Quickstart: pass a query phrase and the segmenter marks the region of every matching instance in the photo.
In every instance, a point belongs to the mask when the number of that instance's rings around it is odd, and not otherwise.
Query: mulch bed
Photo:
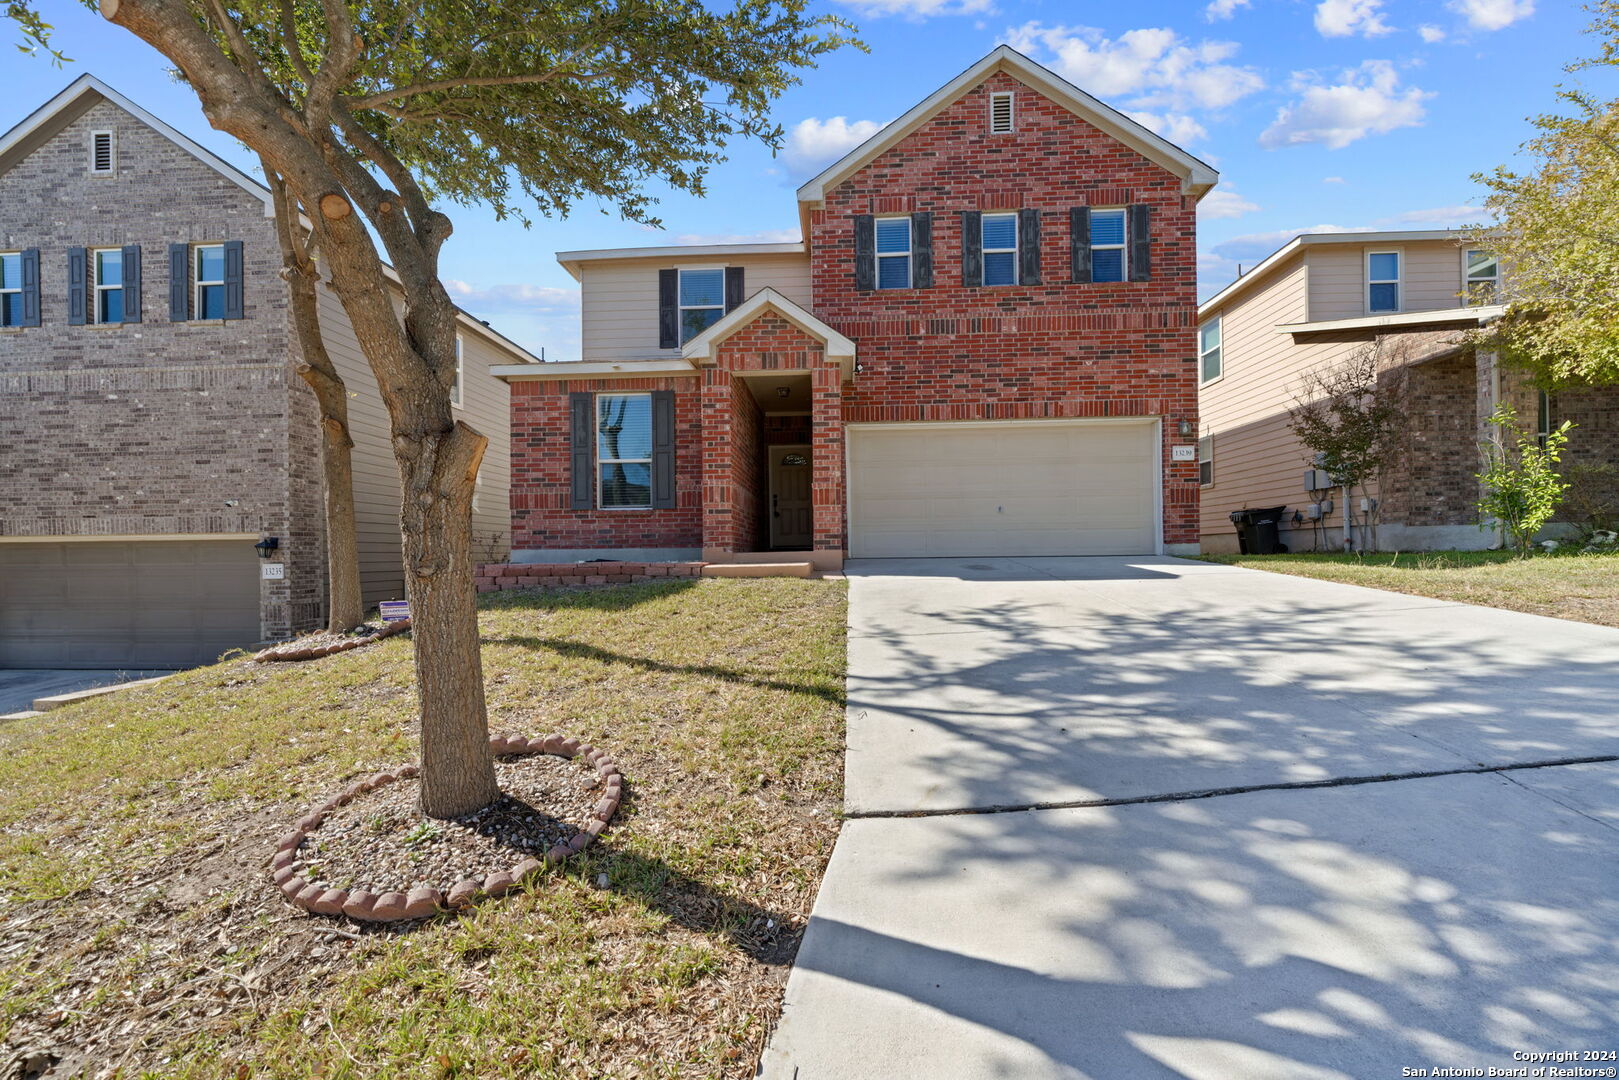
[[[259,663],[300,661],[313,659],[359,648],[409,630],[412,626],[409,619],[383,624],[380,628],[367,623],[347,633],[322,630],[303,635],[291,641],[269,647],[253,655],[252,659]]]

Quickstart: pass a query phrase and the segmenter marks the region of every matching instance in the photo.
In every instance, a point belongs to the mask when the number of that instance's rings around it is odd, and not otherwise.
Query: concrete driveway
[[[763,1074],[800,1080],[861,1077],[1396,1078],[1406,1068],[1514,1066],[1516,1053],[1619,1049],[1619,630],[1187,561],[1150,559],[890,560],[851,564],[847,823],[817,901]]]
[[[36,699],[125,682],[171,674],[173,669],[155,670],[43,669],[0,669],[0,715],[28,711]]]

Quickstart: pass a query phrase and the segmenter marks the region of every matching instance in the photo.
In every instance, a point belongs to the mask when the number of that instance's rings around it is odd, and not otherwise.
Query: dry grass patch
[[[841,582],[764,580],[681,582],[484,596],[484,662],[492,729],[534,734],[560,729],[611,751],[627,776],[626,802],[601,842],[522,893],[458,916],[404,929],[368,927],[301,913],[281,902],[265,872],[274,840],[294,817],[353,777],[414,758],[413,693],[408,639],[297,665],[266,667],[237,659],[0,728],[0,1065],[49,1064],[51,1076],[288,1077],[749,1076],[780,1005],[781,987],[833,842],[841,800],[845,605]]]
[[[1502,551],[1450,551],[1427,553],[1374,553],[1361,556],[1337,554],[1299,554],[1260,556],[1214,555],[1202,557],[1207,561],[1379,588],[1387,590],[1619,627],[1619,554],[1544,554],[1521,559]]]

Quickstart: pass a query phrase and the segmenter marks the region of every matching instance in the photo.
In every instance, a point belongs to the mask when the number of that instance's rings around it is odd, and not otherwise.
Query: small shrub
[[[1487,488],[1477,507],[1485,518],[1480,524],[1481,529],[1491,528],[1491,517],[1505,529],[1519,555],[1529,555],[1536,534],[1554,516],[1569,486],[1555,469],[1573,423],[1567,421],[1546,436],[1543,445],[1535,436],[1517,429],[1515,411],[1503,402],[1487,420],[1501,432],[1501,440],[1485,440],[1482,445],[1486,468],[1476,476]]]

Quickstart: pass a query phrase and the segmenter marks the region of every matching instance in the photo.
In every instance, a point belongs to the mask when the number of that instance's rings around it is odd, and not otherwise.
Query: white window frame
[[[704,331],[699,330],[689,338],[685,336],[684,311],[689,310],[719,310],[723,319],[725,311],[724,295],[725,285],[725,265],[716,266],[694,266],[677,268],[676,288],[678,335],[681,347]],[[681,303],[682,295],[682,276],[687,273],[719,271],[721,278],[720,302],[716,305],[685,305]]]
[[[1469,248],[1464,246],[1461,250],[1461,295],[1465,306],[1476,306],[1486,303],[1497,303],[1500,290],[1501,272],[1499,257],[1483,248]],[[1494,273],[1491,277],[1474,279],[1470,276],[1469,255],[1478,252],[1490,255],[1495,261]],[[1481,300],[1473,296],[1473,285],[1488,282],[1491,287],[1490,300]]]
[[[450,392],[450,401],[453,407],[462,407],[464,403],[464,355],[463,336],[458,333],[455,339],[456,358],[454,378]]]
[[[1538,390],[1537,394],[1536,409],[1536,440],[1538,445],[1544,449],[1548,438],[1553,429],[1552,418],[1552,403],[1551,396],[1546,390]]]
[[[643,511],[653,509],[653,500],[650,482],[648,489],[648,502],[643,506],[604,506],[602,478],[604,465],[619,464],[647,464],[649,481],[652,473],[652,457],[638,458],[603,458],[599,456],[601,444],[601,415],[600,402],[602,398],[617,398],[642,397],[648,400],[648,424],[654,423],[651,401],[652,394],[648,391],[634,392],[601,391],[594,394],[592,398],[593,416],[592,433],[595,464],[596,509],[602,511]]]
[[[14,295],[18,297],[18,314],[21,319],[21,310],[23,289],[21,281],[22,267],[22,251],[0,251],[0,259],[10,256],[15,256],[18,261],[19,279],[17,287],[5,287],[3,283],[3,276],[0,276],[0,298],[9,295]],[[16,329],[22,326],[21,322],[10,324],[0,322],[0,328],[7,329]],[[3,309],[3,299],[0,299],[0,309]]]
[[[122,247],[87,248],[86,259],[87,295],[88,310],[86,314],[86,323],[94,325],[116,325],[123,320],[110,321],[102,319],[100,298],[102,293],[116,291],[122,293],[127,270],[122,261],[123,251]],[[120,281],[114,285],[104,285],[101,280],[99,255],[116,251],[120,257]]]
[[[1019,284],[1020,272],[1018,255],[1020,236],[1020,227],[1019,216],[1016,211],[1006,212],[982,213],[979,224],[980,238],[980,285],[987,287],[1000,287],[1015,286]],[[984,243],[985,224],[992,218],[1009,218],[1012,222],[1013,227],[1011,248],[989,248]],[[987,255],[1011,252],[1013,269],[1012,282],[991,284],[987,280]]]
[[[1218,315],[1198,327],[1198,374],[1200,386],[1206,386],[1220,381],[1224,375],[1223,358],[1223,315]],[[1206,376],[1206,359],[1212,353],[1219,353],[1219,369],[1212,377]],[[1204,331],[1210,327],[1214,327],[1217,340],[1213,348],[1204,348]]]
[[[1199,484],[1200,488],[1212,487],[1214,483],[1214,457],[1213,438],[1212,434],[1206,434],[1199,437],[1197,445]],[[1207,465],[1207,480],[1204,479],[1205,471]]]
[[[1013,92],[1003,92],[991,92],[989,99],[989,120],[988,127],[991,134],[1009,134],[1015,131],[1015,96]],[[1004,99],[1006,103],[1006,124],[1005,128],[996,126],[997,104]]]
[[[913,223],[909,215],[887,215],[875,218],[873,225],[873,245],[876,262],[875,271],[875,285],[878,290],[908,289],[913,287],[914,279],[914,238]],[[894,252],[882,253],[878,248],[877,236],[883,223],[889,221],[903,221],[906,229],[907,246],[903,253]],[[884,259],[904,259],[906,268],[905,283],[899,286],[882,286],[882,263]]]
[[[1403,277],[1405,265],[1402,249],[1380,249],[1365,251],[1363,263],[1363,278],[1364,282],[1363,301],[1367,316],[1390,314],[1395,314],[1403,311]],[[1394,279],[1373,279],[1370,271],[1372,257],[1379,255],[1393,255],[1396,259],[1397,273]],[[1396,298],[1394,308],[1385,310],[1374,310],[1371,301],[1371,291],[1374,284],[1382,285],[1394,284]]]
[[[191,247],[190,270],[192,277],[190,318],[195,319],[203,319],[202,289],[206,286],[216,286],[220,288],[222,297],[221,314],[218,318],[223,318],[223,299],[226,281],[224,277],[225,257],[224,249],[225,245],[221,242],[194,243]],[[203,279],[201,267],[201,254],[205,249],[220,249],[220,272],[222,276],[218,279]]]
[[[1130,281],[1129,251],[1130,228],[1128,208],[1123,206],[1093,207],[1091,213],[1091,235],[1087,237],[1090,253],[1092,282],[1103,284],[1122,284]],[[1120,254],[1120,276],[1118,281],[1096,282],[1094,268],[1094,255],[1097,250],[1118,250]],[[1121,222],[1120,241],[1116,243],[1099,244],[1094,241],[1094,218],[1099,213],[1119,213]]]
[[[111,177],[116,175],[117,167],[117,153],[116,132],[111,129],[100,129],[89,132],[89,156],[87,174],[93,177]],[[108,168],[99,170],[96,166],[96,152],[97,140],[104,136],[108,141]]]

